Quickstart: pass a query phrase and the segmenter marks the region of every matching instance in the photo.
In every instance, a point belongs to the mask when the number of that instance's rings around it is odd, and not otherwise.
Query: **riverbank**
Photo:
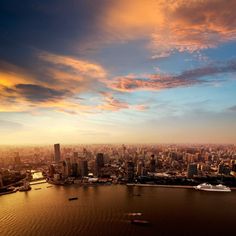
[[[154,187],[169,188],[177,188],[190,189],[194,189],[194,186],[178,185],[164,185],[148,184],[136,184],[128,183],[130,184],[126,184],[126,186],[130,186],[145,187]],[[230,189],[235,191],[236,189],[236,187],[230,187]]]

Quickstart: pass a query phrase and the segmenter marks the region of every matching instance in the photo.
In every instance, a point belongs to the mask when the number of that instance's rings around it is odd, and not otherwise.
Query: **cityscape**
[[[219,236],[232,235],[235,230],[236,162],[236,0],[24,0],[0,0],[0,236],[207,236]]]
[[[1,148],[0,171],[1,169],[0,182],[1,190],[0,194],[15,192],[14,185],[18,186],[23,185],[24,181],[31,181],[33,173],[41,172],[40,180],[44,180],[51,184],[60,185],[73,184],[86,185],[109,184],[125,184],[129,183],[138,184],[144,184],[169,186],[190,187],[203,182],[207,182],[215,184],[223,183],[236,189],[236,145],[142,145],[88,145],[66,146],[61,148],[60,144],[54,144],[54,146],[29,147]]]

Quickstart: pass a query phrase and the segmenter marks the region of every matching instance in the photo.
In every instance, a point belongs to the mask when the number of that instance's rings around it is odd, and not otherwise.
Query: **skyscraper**
[[[150,166],[150,172],[155,172],[156,168],[156,162],[154,158],[154,155],[151,155]]]
[[[127,177],[129,182],[132,182],[134,178],[134,162],[132,161],[128,161],[127,164]]]
[[[187,177],[189,178],[193,178],[193,176],[198,174],[197,166],[198,165],[194,163],[190,163],[189,165],[188,163],[187,172]]]
[[[72,169],[71,161],[70,163],[70,158],[66,158],[65,164],[66,162],[65,169],[65,177],[67,177],[71,176],[72,172],[71,167]]]
[[[104,157],[103,153],[97,153],[96,157],[95,164],[96,175],[99,176],[101,175],[101,170],[104,166]]]
[[[76,163],[72,163],[71,166],[71,176],[76,177],[78,176],[78,164]]]
[[[55,162],[59,162],[61,159],[60,144],[54,144],[54,160]]]
[[[136,172],[137,176],[140,176],[144,174],[144,165],[143,161],[139,161],[137,164],[137,171]]]
[[[80,174],[83,178],[83,176],[88,176],[88,164],[87,160],[80,160],[79,165]]]

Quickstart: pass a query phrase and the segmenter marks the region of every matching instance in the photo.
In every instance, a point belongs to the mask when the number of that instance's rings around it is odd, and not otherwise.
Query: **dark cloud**
[[[33,102],[37,102],[54,101],[62,98],[70,94],[70,92],[66,90],[57,90],[42,86],[33,84],[18,84],[14,86],[16,87],[15,88],[14,92],[19,96],[24,98],[29,101]]]

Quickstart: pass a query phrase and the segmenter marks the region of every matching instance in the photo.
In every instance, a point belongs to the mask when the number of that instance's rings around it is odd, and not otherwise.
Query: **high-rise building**
[[[81,176],[83,177],[84,176],[88,176],[88,164],[87,160],[80,160],[79,164],[79,168],[80,172],[79,170]]]
[[[54,160],[55,162],[59,162],[61,159],[60,144],[54,144]]]
[[[3,180],[1,172],[0,174],[0,188],[4,187],[3,186]]]
[[[197,166],[198,165],[194,163],[190,163],[189,165],[188,163],[187,172],[187,177],[189,178],[193,178],[195,174],[196,176],[198,173]]]
[[[101,175],[101,170],[104,166],[104,157],[103,153],[97,153],[96,157],[95,164],[96,175],[99,176]]]
[[[71,166],[71,176],[76,177],[78,176],[78,164],[76,163],[72,163]]]
[[[143,161],[139,161],[137,164],[137,171],[136,172],[137,176],[140,176],[144,174],[144,166]]]
[[[71,176],[72,172],[72,166],[70,160],[70,158],[66,158],[66,162],[64,163],[66,163],[65,168],[65,177],[67,177]]]
[[[155,172],[156,168],[156,162],[154,158],[154,155],[151,156],[150,165],[150,172]]]
[[[129,182],[132,182],[134,178],[134,162],[132,161],[128,161],[127,164],[127,177]]]

